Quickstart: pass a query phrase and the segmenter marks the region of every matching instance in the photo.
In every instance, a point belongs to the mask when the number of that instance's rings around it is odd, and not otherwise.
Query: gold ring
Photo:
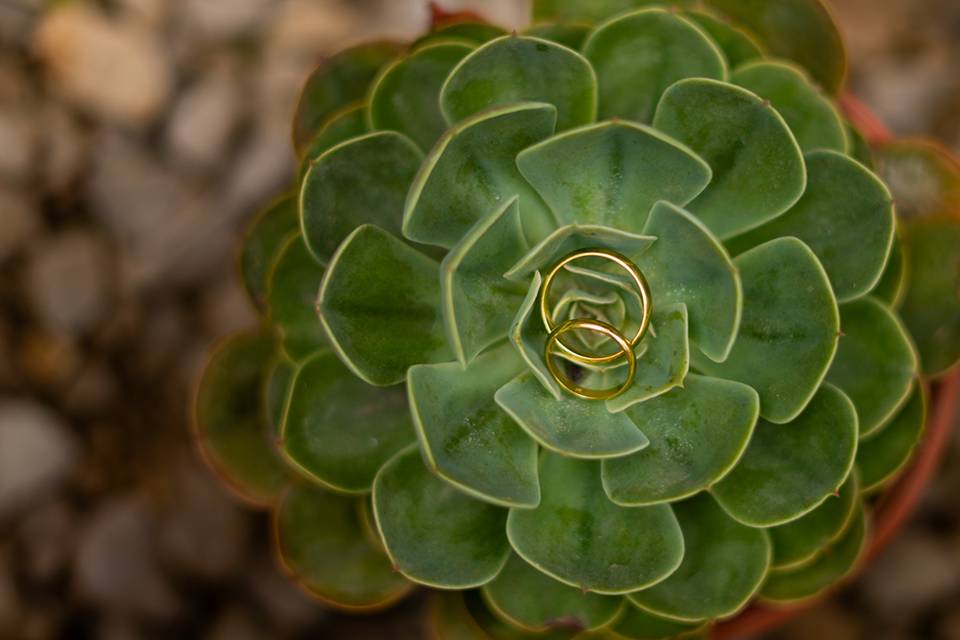
[[[606,400],[616,397],[628,389],[632,383],[636,372],[636,357],[630,344],[624,336],[615,328],[609,324],[598,320],[580,318],[567,320],[551,332],[546,342],[545,351],[545,360],[548,370],[557,382],[569,392],[581,398],[591,400]],[[589,389],[575,384],[566,377],[556,365],[554,349],[560,343],[560,338],[563,334],[576,330],[585,330],[594,331],[605,335],[618,344],[620,351],[616,356],[625,355],[627,359],[628,368],[626,380],[618,387],[612,389],[602,390]]]
[[[649,327],[652,314],[651,296],[649,286],[643,274],[635,264],[623,255],[611,250],[603,249],[577,250],[563,258],[549,271],[543,281],[540,302],[540,311],[543,322],[548,334],[555,334],[555,328],[549,315],[549,294],[552,283],[562,268],[575,260],[592,257],[603,258],[613,262],[625,270],[639,291],[642,308],[642,316],[640,325],[633,338],[628,341],[632,351],[642,339]],[[557,343],[572,359],[584,364],[599,364],[611,362],[620,358],[626,351],[617,352],[604,356],[590,356],[581,353],[558,338]],[[622,339],[622,334],[614,329]]]

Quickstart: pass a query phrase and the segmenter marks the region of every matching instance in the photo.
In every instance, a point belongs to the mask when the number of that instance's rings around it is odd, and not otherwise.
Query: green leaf
[[[905,297],[900,312],[918,348],[924,374],[935,377],[954,367],[960,359],[960,220],[943,217],[914,222],[904,227],[904,240],[908,278]]]
[[[895,220],[892,197],[884,184],[871,172],[849,157],[834,151],[814,151],[805,156],[808,175],[807,190],[797,204],[784,214],[756,229],[731,240],[727,246],[735,254],[762,243],[779,237],[792,236],[804,241],[815,253],[829,276],[835,294],[840,301],[850,300],[866,294],[878,283],[886,264],[895,233]]]
[[[651,128],[627,122],[611,121],[571,131],[548,139],[521,152],[516,161],[521,172],[548,204],[561,224],[580,224],[608,226],[622,231],[639,233],[643,230],[648,213],[657,201],[664,200],[682,206],[694,199],[710,182],[712,172],[705,162],[688,150]]]
[[[439,41],[419,48],[408,55],[399,59],[384,70],[371,89],[368,117],[372,128],[394,130],[406,135],[425,150],[429,150],[446,129],[439,102],[441,88],[453,69],[474,48],[470,45],[456,41]]]
[[[558,453],[579,458],[601,458],[621,456],[638,451],[649,444],[647,438],[625,414],[611,414],[603,403],[587,401],[564,394],[558,399],[554,397],[531,374],[525,374],[505,385],[496,392],[496,401],[529,435],[543,446]]]
[[[610,640],[662,640],[666,638],[687,638],[691,634],[704,627],[704,623],[689,623],[663,618],[642,610],[629,604],[625,609],[625,613],[613,624]]]
[[[725,239],[767,222],[791,208],[802,195],[806,184],[806,173],[800,148],[783,119],[772,106],[754,94],[733,85],[706,79],[691,79],[678,82],[666,90],[658,106],[654,121],[655,127],[685,144],[707,161],[713,170],[713,181],[702,194],[687,207],[721,238]]]
[[[251,301],[260,312],[266,312],[267,295],[269,284],[269,270],[282,246],[292,233],[298,230],[298,215],[296,199],[290,194],[279,199],[257,215],[244,233],[239,261],[244,286]]]
[[[895,233],[888,260],[880,279],[870,294],[873,297],[894,309],[900,307],[906,294],[906,288],[908,276],[907,269],[907,262],[904,255],[903,242],[899,233]]]
[[[790,603],[810,599],[841,581],[852,573],[866,546],[867,534],[866,517],[863,506],[859,505],[852,523],[845,534],[829,549],[812,562],[796,569],[772,570],[761,591],[761,598],[777,603]]]
[[[523,31],[522,35],[548,40],[579,51],[591,30],[591,26],[581,23],[561,23],[547,22],[532,25]]]
[[[634,406],[626,412],[635,424],[641,425],[651,444],[644,450],[622,459],[604,461],[602,468],[603,486],[610,499],[625,506],[640,506],[679,500],[709,488],[731,471],[747,447],[757,421],[759,400],[755,391],[740,383],[689,374],[683,387]]]
[[[917,357],[909,337],[896,315],[881,303],[869,297],[840,305],[842,336],[836,356],[826,379],[837,386],[849,396],[858,411],[860,437],[867,437],[887,423],[906,402],[918,370]]]
[[[859,129],[848,122],[846,124],[847,136],[850,143],[849,148],[849,155],[872,171],[876,171],[876,165],[873,155],[873,150],[871,146]]]
[[[376,132],[341,144],[326,152],[314,161],[304,178],[300,198],[301,222],[308,247],[322,265],[326,263],[340,244],[354,229],[363,224],[375,224],[392,233],[400,234],[402,214],[407,192],[420,166],[423,156],[414,143],[404,136],[394,132]]]
[[[879,173],[893,192],[897,205],[898,216],[907,221],[944,216],[956,219],[960,208],[960,161],[947,150],[932,141],[908,139],[884,144],[875,150]]]
[[[706,4],[744,26],[757,36],[772,55],[792,60],[804,66],[819,83],[830,93],[835,94],[839,92],[846,74],[846,56],[842,38],[831,16],[820,0],[706,0]]]
[[[907,403],[893,419],[879,431],[859,443],[856,463],[861,479],[862,491],[871,493],[881,489],[894,480],[905,467],[911,458],[919,442],[925,426],[927,411],[927,399],[926,388],[922,382],[916,382]]]
[[[751,34],[733,25],[729,21],[702,10],[690,10],[680,14],[696,24],[710,36],[724,54],[729,69],[733,69],[749,61],[762,58],[764,54],[760,45]]]
[[[591,64],[575,51],[551,41],[525,36],[509,35],[487,43],[465,57],[445,82],[440,95],[440,106],[449,124],[454,124],[489,108],[524,102],[552,103],[557,109],[557,130],[563,130],[592,122],[596,119],[597,99],[597,83]]]
[[[828,498],[824,503],[806,515],[790,523],[768,529],[773,545],[773,567],[780,569],[795,568],[812,560],[828,546],[836,542],[852,523],[859,504],[859,491],[856,473],[852,472],[837,494]]]
[[[341,245],[332,259],[321,285],[317,305],[319,315],[335,350],[354,373],[372,385],[389,385],[403,382],[409,367],[415,364],[449,361],[452,357],[443,334],[440,301],[439,269],[437,263],[383,230],[371,225],[363,225],[352,233]]]
[[[493,610],[508,622],[530,632],[545,632],[560,625],[588,630],[600,628],[612,622],[623,608],[624,599],[583,592],[578,589],[561,583],[537,570],[514,554],[496,579],[484,586],[483,593],[486,601]]]
[[[511,509],[507,523],[507,533],[514,550],[525,560],[541,571],[569,585],[598,593],[621,594],[652,586],[667,577],[679,566],[683,556],[683,538],[677,521],[669,505],[629,508],[617,506],[606,498],[601,485],[599,463],[562,457],[545,451],[541,455],[540,472],[542,499],[539,506],[532,510]]]
[[[308,357],[327,344],[322,326],[316,316],[315,305],[316,296],[324,271],[308,250],[299,232],[294,232],[288,238],[277,255],[269,273],[269,290],[267,302],[270,320],[277,328],[282,338],[282,347],[286,355],[296,363]]]
[[[657,0],[533,0],[533,20],[538,21],[575,21],[594,23],[641,7],[658,4]],[[678,4],[687,4],[681,0]]]
[[[504,275],[508,279],[526,282],[533,273],[539,270],[548,270],[569,253],[583,249],[608,249],[618,252],[631,259],[635,259],[654,243],[655,238],[619,230],[614,228],[596,225],[585,225],[571,224],[558,229],[535,246]]]
[[[437,29],[415,41],[410,49],[415,51],[438,42],[460,41],[474,45],[479,45],[507,34],[506,30],[494,25],[477,22],[458,22]]]
[[[717,500],[732,517],[748,526],[769,527],[788,523],[809,513],[838,491],[851,472],[857,446],[857,415],[852,402],[837,388],[825,383],[798,417],[788,424],[774,424],[761,420],[754,431],[751,442],[737,466],[712,489]]]
[[[517,198],[512,198],[502,207],[480,219],[444,259],[441,265],[441,291],[445,326],[449,342],[459,361],[464,367],[483,350],[506,336],[516,311],[523,302],[527,286],[504,278],[504,273],[529,250],[521,225]]]
[[[606,408],[612,412],[620,412],[670,390],[683,384],[689,370],[690,356],[688,337],[688,319],[686,306],[680,303],[660,306],[654,309],[651,322],[652,331],[644,337],[639,348],[645,349],[638,359],[634,381],[624,393],[606,401]],[[613,387],[615,383],[606,382],[596,388]]]
[[[770,61],[756,61],[738,68],[731,74],[731,82],[742,87],[771,102],[789,126],[802,150],[806,152],[818,149],[829,149],[845,153],[849,150],[849,142],[844,123],[837,108],[813,83],[803,69],[789,63]]]
[[[526,296],[511,326],[509,335],[511,342],[530,370],[544,388],[550,394],[558,401],[565,395],[546,366],[543,355],[547,334],[542,322],[534,313],[539,298],[542,279],[539,271],[535,271]]]
[[[726,250],[701,222],[686,212],[665,202],[655,204],[643,233],[658,238],[652,247],[638,258],[637,263],[646,276],[651,286],[651,295],[658,305],[682,302],[687,305],[690,318],[690,338],[708,358],[718,362],[726,359],[732,349],[740,323],[743,303],[740,277]]]
[[[684,536],[684,558],[679,568],[664,581],[648,589],[630,594],[629,599],[645,610],[670,618],[693,622],[732,615],[744,607],[757,591],[766,576],[771,556],[770,540],[764,531],[745,526],[733,520],[719,507],[710,495],[702,494],[673,507]]]
[[[494,392],[523,368],[523,363],[509,345],[505,344],[481,355],[464,369],[458,362],[411,367],[408,377],[408,392],[415,423],[426,463],[435,474],[475,497],[502,506],[532,507],[538,504],[540,496],[537,474],[537,446],[494,402]]]
[[[369,132],[366,120],[367,104],[362,102],[352,104],[333,114],[325,121],[304,152],[298,174],[298,182],[302,182],[313,161],[330,149],[352,138],[359,137]]]
[[[491,640],[489,636],[471,615],[464,602],[465,593],[458,591],[432,591],[429,596],[425,618],[425,626],[431,640]]]
[[[363,538],[357,505],[354,499],[335,495],[319,489],[298,485],[291,488],[281,499],[275,514],[276,540],[281,562],[298,583],[322,601],[347,610],[373,610],[386,607],[409,593],[413,585],[393,570],[387,558]]]
[[[403,389],[396,388],[384,389],[373,387],[356,377],[331,352],[324,352],[306,361],[299,369],[294,377],[281,432],[283,452],[308,477],[335,491],[350,493],[366,493],[371,490],[374,477],[381,466],[396,453],[414,441],[415,436]]]
[[[260,405],[265,374],[274,350],[274,339],[266,333],[240,333],[226,340],[211,356],[200,380],[195,401],[194,427],[200,449],[206,460],[241,497],[255,504],[264,506],[272,504],[290,480],[290,473],[277,454]]]
[[[279,441],[281,429],[291,388],[291,384],[298,368],[280,349],[274,356],[266,372],[266,378],[263,388],[263,411],[271,436]]]
[[[557,113],[555,106],[539,103],[522,103],[492,109],[461,122],[447,131],[427,157],[410,191],[403,218],[403,233],[410,240],[449,248],[455,245],[478,220],[503,204],[505,200],[516,195],[520,198],[521,217],[528,241],[537,242],[552,230],[554,222],[548,208],[520,174],[516,166],[516,156],[522,150],[552,135],[555,129]]]
[[[812,251],[797,238],[780,238],[754,248],[736,258],[734,262],[739,271],[743,287],[743,309],[738,336],[729,357],[721,364],[693,354],[695,367],[706,374],[742,382],[756,389],[760,396],[762,417],[772,422],[789,422],[802,411],[819,386],[831,363],[837,348],[839,328],[839,312],[826,274]]]
[[[396,456],[381,469],[374,483],[373,498],[377,525],[389,555],[397,569],[411,580],[432,587],[451,589],[466,589],[480,586],[492,580],[500,571],[509,557],[509,545],[503,531],[507,511],[470,497],[428,472],[415,445]]]
[[[370,84],[381,67],[400,51],[399,45],[383,42],[377,42],[360,45],[343,51],[323,62],[310,76],[303,89],[294,117],[293,140],[298,154],[302,156],[305,149],[330,116],[348,105],[364,98]]]
[[[615,117],[647,123],[651,121],[658,103],[665,90],[676,82],[686,78],[710,78],[723,81],[728,75],[723,53],[702,29],[680,15],[658,8],[642,10],[622,16],[605,23],[592,32],[583,46],[584,54],[595,69],[599,85],[599,116],[603,119]]]

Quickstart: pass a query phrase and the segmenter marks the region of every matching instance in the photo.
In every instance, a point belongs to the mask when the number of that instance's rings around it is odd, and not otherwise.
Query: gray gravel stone
[[[19,190],[13,190],[0,186],[0,263],[6,260],[24,249],[29,241],[35,236],[41,225],[40,212],[30,196]]]

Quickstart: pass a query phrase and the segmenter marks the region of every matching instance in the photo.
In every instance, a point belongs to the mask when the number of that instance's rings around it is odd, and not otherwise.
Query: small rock
[[[207,335],[217,337],[243,330],[255,325],[257,321],[257,316],[248,297],[235,273],[230,273],[227,277],[221,278],[216,284],[209,287],[207,293],[203,298],[201,311],[203,322]]]
[[[231,65],[225,64],[215,69],[186,90],[173,109],[166,135],[167,143],[175,161],[194,168],[203,169],[226,164],[227,146],[238,122],[241,103],[239,92]],[[204,1],[209,6],[222,6],[222,3]]]
[[[26,194],[0,187],[0,264],[22,250],[40,227],[41,219],[39,210]]]
[[[259,560],[249,574],[249,588],[264,609],[268,613],[275,628],[290,635],[316,622],[325,615],[324,610],[313,600],[278,570],[274,563],[265,558]]]
[[[197,36],[205,41],[220,41],[238,37],[250,32],[263,21],[269,8],[275,3],[271,0],[232,0],[228,2],[212,2],[208,0],[184,0],[181,8],[184,24],[197,31]]]
[[[865,573],[861,581],[864,597],[877,615],[884,617],[894,617],[902,621],[910,620],[941,599],[946,597],[960,585],[955,553],[942,541],[930,534],[921,532],[909,532],[886,549]]]
[[[56,501],[36,509],[23,518],[18,528],[19,546],[21,550],[19,556],[27,575],[34,584],[48,583],[59,576],[67,566],[72,556],[75,538],[75,514],[68,504],[63,501]]]
[[[72,385],[67,389],[64,399],[65,406],[71,412],[89,415],[109,408],[110,404],[115,400],[119,392],[117,379],[113,371],[104,362],[93,362],[85,365],[76,377]]]
[[[238,607],[229,609],[221,615],[208,635],[207,640],[269,640],[276,636],[270,633],[247,612]]]
[[[81,533],[74,567],[75,589],[83,600],[118,615],[128,615],[157,620],[168,620],[177,614],[181,606],[176,593],[160,567],[155,551],[155,518],[146,505],[136,497],[128,497],[101,503]]]
[[[58,417],[46,408],[29,400],[9,400],[0,404],[0,521],[5,520],[25,507],[57,489],[72,470],[77,458],[78,446],[74,435]]]
[[[172,473],[173,499],[160,528],[159,535],[160,552],[165,563],[181,572],[207,580],[223,579],[239,571],[243,563],[248,535],[248,523],[246,515],[224,492],[214,481],[208,470],[201,468],[192,460],[185,457]]]
[[[82,363],[82,356],[74,339],[63,334],[31,328],[22,333],[18,342],[18,361],[25,378],[29,381],[39,385],[58,389],[69,383],[74,378]]]
[[[173,72],[162,47],[152,32],[139,24],[116,17],[109,17],[89,3],[67,3],[49,11],[38,26],[34,41],[35,52],[46,66],[54,87],[73,102],[105,119],[136,127],[148,125],[156,118],[167,100],[173,86]]]
[[[4,149],[0,156],[0,175],[9,179],[23,181],[27,179],[33,171],[38,149],[38,134],[35,120],[30,107],[26,107],[15,104],[0,106],[0,149]]]
[[[42,129],[44,133],[42,148],[43,163],[42,167],[44,181],[48,190],[52,192],[62,192],[73,186],[87,164],[88,144],[86,137],[73,115],[60,105],[54,103],[47,105],[43,113]]]
[[[86,332],[93,328],[104,313],[110,294],[110,266],[105,243],[99,236],[89,231],[74,229],[46,239],[33,247],[27,270],[27,292],[35,312],[43,325],[53,330],[75,335]]]

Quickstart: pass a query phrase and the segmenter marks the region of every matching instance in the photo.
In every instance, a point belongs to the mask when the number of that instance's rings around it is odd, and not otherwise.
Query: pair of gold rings
[[[636,374],[636,360],[635,349],[648,331],[652,313],[652,306],[649,286],[642,272],[632,261],[615,251],[603,249],[587,249],[573,252],[564,257],[547,273],[542,285],[540,303],[541,318],[548,333],[545,349],[545,361],[550,374],[562,387],[575,396],[591,400],[604,400],[618,396],[629,388]],[[604,321],[587,318],[573,318],[555,326],[549,311],[550,289],[561,270],[570,263],[586,258],[601,258],[614,263],[625,271],[639,294],[642,315],[639,327],[631,339],[627,339],[619,329]],[[558,349],[563,351],[563,355],[569,360],[584,365],[612,365],[626,357],[627,375],[623,383],[617,387],[606,389],[592,389],[578,385],[562,372],[556,362]],[[565,335],[576,331],[588,331],[600,334],[612,340],[618,346],[618,351],[604,355],[585,354],[564,340]]]

